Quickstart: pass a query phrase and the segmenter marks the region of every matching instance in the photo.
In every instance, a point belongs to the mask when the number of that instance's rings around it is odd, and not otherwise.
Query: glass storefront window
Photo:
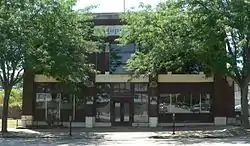
[[[62,94],[61,97],[61,104],[60,108],[64,110],[72,110],[73,108],[73,96],[71,96],[68,94]]]
[[[110,71],[113,73],[121,74],[124,73],[128,73],[126,66],[127,62],[131,56],[135,51],[135,45],[133,44],[122,45],[116,44],[110,44]]]
[[[113,92],[117,92],[120,93],[118,92],[122,93],[131,92],[131,84],[129,83],[117,83],[113,84],[113,90],[114,88]]]
[[[85,107],[85,99],[82,97],[78,96],[77,95],[75,99],[76,109],[81,110],[83,110]]]
[[[98,94],[97,95],[95,100],[96,112],[96,122],[110,122],[110,100],[111,102],[110,97],[111,99],[110,95],[109,90],[110,92],[110,84],[102,84],[101,86],[100,84],[98,88],[100,89]],[[104,89],[106,90],[103,90]]]
[[[47,94],[50,94],[48,93],[36,93],[36,109],[45,109],[46,105],[45,106],[45,101]]]
[[[148,88],[147,90],[148,86],[147,84],[134,84],[134,91],[137,92],[147,92]]]
[[[142,93],[135,93],[134,100],[134,122],[139,122],[141,123],[148,122],[148,94]]]
[[[170,106],[171,106],[170,102],[170,98],[171,94],[161,94],[159,100],[159,113],[166,113],[170,112]]]
[[[144,83],[136,83],[138,84],[134,84],[134,115],[134,122],[137,123],[144,123],[148,122],[148,109],[149,105],[148,105],[149,100],[148,93],[148,84]]]
[[[210,112],[211,102],[210,94],[209,93],[191,94],[183,94],[177,93],[175,94],[160,94],[159,105],[159,113],[208,113]]]

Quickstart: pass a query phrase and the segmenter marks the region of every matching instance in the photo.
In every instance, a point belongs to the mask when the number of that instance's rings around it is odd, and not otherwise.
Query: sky
[[[78,0],[77,4],[75,8],[78,9],[84,8],[93,5],[98,6],[97,8],[92,11],[96,13],[100,13],[119,12],[123,12],[124,10],[124,0]],[[145,4],[149,4],[153,6],[155,6],[160,2],[165,0],[125,0],[125,7],[126,9],[130,9],[132,7],[137,8],[140,2],[143,2]]]

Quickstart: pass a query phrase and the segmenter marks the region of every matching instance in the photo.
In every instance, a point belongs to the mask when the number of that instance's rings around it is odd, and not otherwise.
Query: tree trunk
[[[246,128],[250,127],[249,126],[249,122],[248,115],[249,117],[248,104],[248,84],[244,85],[241,87],[241,106],[242,122],[242,126]]]
[[[7,133],[7,124],[8,112],[9,102],[9,98],[11,90],[12,89],[6,88],[4,90],[3,108],[2,115],[2,133]]]

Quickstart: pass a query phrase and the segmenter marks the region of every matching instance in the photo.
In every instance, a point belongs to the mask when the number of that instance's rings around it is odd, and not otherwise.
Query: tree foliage
[[[67,84],[71,85],[88,80],[90,74],[95,72],[93,65],[88,58],[88,54],[98,51],[98,40],[93,37],[93,27],[92,20],[93,16],[89,13],[88,9],[80,10],[73,10],[73,6],[76,4],[76,0],[56,0],[58,1],[44,0],[37,1],[27,0],[16,1],[12,0],[0,0],[0,39],[2,40],[0,43],[0,80],[4,89],[3,118],[2,132],[7,132],[7,117],[9,100],[12,87],[22,80],[24,69],[31,70],[37,73],[51,76]]]
[[[250,80],[250,0],[212,0],[208,1],[190,0],[169,0],[161,3],[154,9],[149,6],[141,5],[142,10],[135,12],[128,12],[123,15],[123,20],[127,25],[120,40],[125,43],[134,42],[138,46],[138,50],[131,58],[128,63],[128,69],[137,74],[142,74],[151,75],[164,69],[175,72],[179,70],[183,70],[184,64],[195,64],[191,66],[200,71],[204,71],[209,75],[213,74],[225,77],[229,76],[241,87],[242,111],[245,125],[248,124],[247,96],[248,90],[248,84]]]

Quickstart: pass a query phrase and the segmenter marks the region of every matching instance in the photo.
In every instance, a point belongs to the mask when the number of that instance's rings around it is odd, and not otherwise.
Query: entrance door
[[[112,108],[112,125],[115,126],[131,126],[132,124],[132,109],[131,102],[127,101],[113,101]]]

